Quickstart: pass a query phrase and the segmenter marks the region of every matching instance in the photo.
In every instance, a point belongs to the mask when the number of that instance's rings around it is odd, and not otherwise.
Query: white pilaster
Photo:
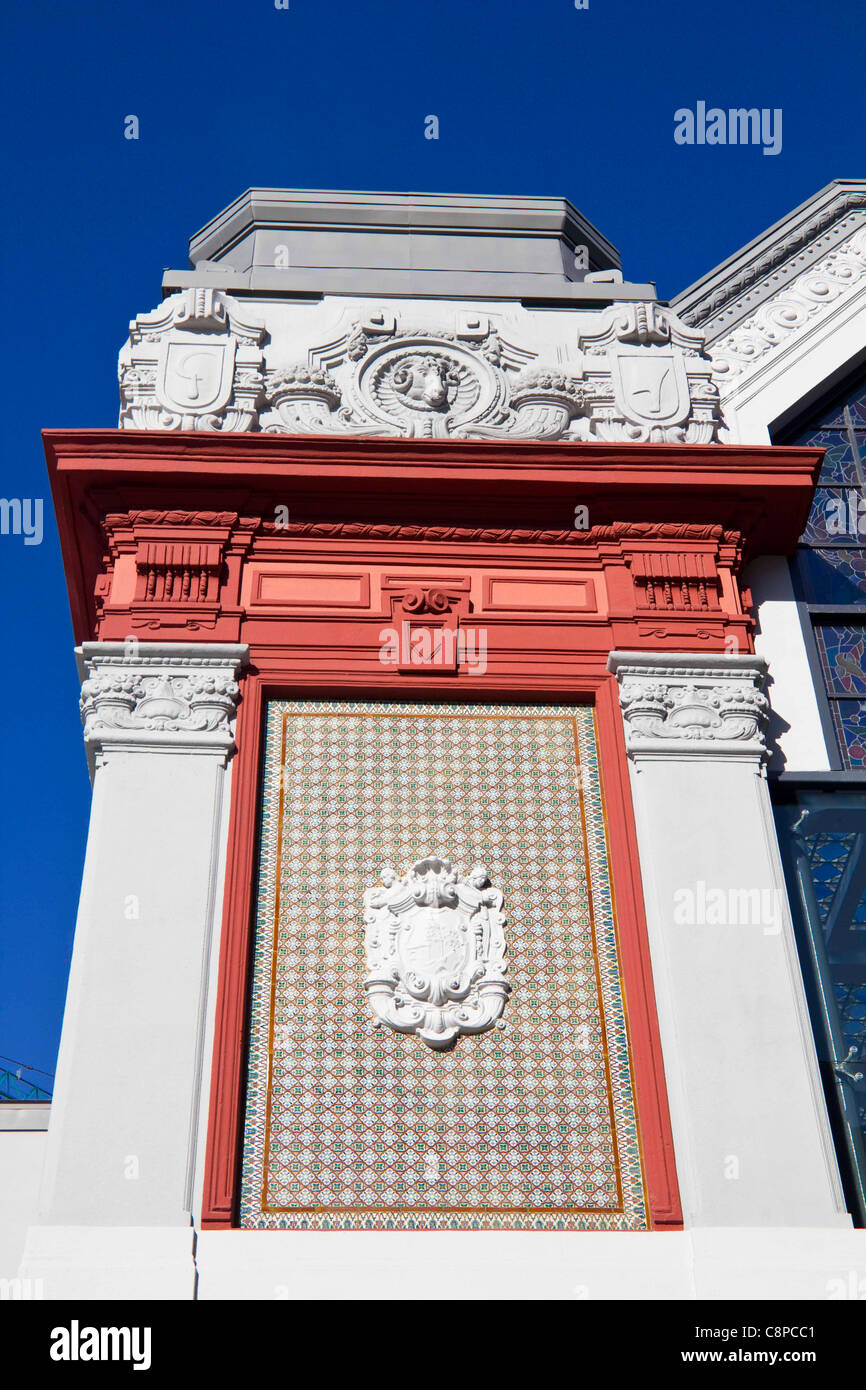
[[[784,884],[765,773],[767,702],[761,690],[767,665],[761,657],[621,652],[610,655],[609,668],[619,680],[667,1082],[685,1226],[814,1227],[849,1226],[832,1146]]]
[[[64,1290],[74,1287],[74,1228],[126,1227],[135,1243],[142,1228],[163,1229],[173,1266],[183,1248],[190,1282],[194,1274],[191,1245],[179,1247],[171,1232],[192,1223],[194,1177],[200,1164],[200,1116],[213,949],[224,874],[228,764],[233,747],[239,673],[248,649],[235,644],[147,643],[129,639],[124,643],[85,643],[80,651],[84,737],[93,773],[93,803],[48,1140],[38,1228],[31,1230],[23,1268],[50,1280],[61,1261]],[[153,1250],[154,1297],[165,1269],[158,1238]],[[87,1297],[91,1258],[82,1267],[79,1292]]]
[[[783,556],[760,556],[750,564],[745,577],[754,599],[758,617],[758,630],[755,636],[756,651],[767,661],[771,710],[768,732],[771,751],[769,771],[824,771],[830,767],[818,705],[814,679],[810,669],[787,558]]]

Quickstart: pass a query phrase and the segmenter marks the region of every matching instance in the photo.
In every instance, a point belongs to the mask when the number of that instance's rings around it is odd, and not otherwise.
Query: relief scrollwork
[[[376,436],[385,438],[559,440],[707,443],[717,441],[723,423],[712,365],[705,352],[703,335],[654,302],[617,303],[597,312],[582,312],[573,344],[555,347],[552,361],[540,360],[537,349],[510,341],[488,316],[463,313],[455,317],[456,332],[436,327],[399,327],[396,315],[382,311],[348,324],[333,341],[309,346],[304,360],[263,363],[264,328],[246,320],[242,306],[216,289],[190,289],[169,297],[160,309],[135,320],[120,360],[122,427]]]
[[[621,687],[620,702],[630,739],[744,742],[760,738],[770,707],[767,698],[749,681],[734,681],[708,685],[690,679],[680,683],[625,679]]]
[[[82,684],[80,705],[86,743],[99,741],[106,731],[119,731],[157,733],[231,733],[239,695],[239,685],[232,677],[222,672],[197,671],[184,674],[116,669],[101,671],[88,677]]]

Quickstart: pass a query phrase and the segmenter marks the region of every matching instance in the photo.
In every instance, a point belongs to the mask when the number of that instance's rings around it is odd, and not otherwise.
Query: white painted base
[[[46,1299],[293,1300],[590,1300],[866,1300],[866,1232],[834,1229],[706,1228],[684,1232],[629,1233],[441,1232],[308,1232],[242,1231],[193,1233],[172,1228],[126,1228],[32,1227],[20,1275]]]
[[[824,1300],[856,1287],[866,1299],[866,1232],[819,1229],[705,1229],[686,1232],[627,1233],[613,1232],[553,1233],[531,1232],[203,1232],[198,1239],[199,1299],[311,1299],[346,1300],[419,1299],[589,1300],[796,1299]]]
[[[194,1300],[196,1283],[194,1252],[195,1233],[192,1227],[125,1227],[39,1226],[29,1228],[19,1278],[39,1287],[40,1296],[48,1300],[67,1299],[102,1300]]]
[[[19,1118],[27,1108],[5,1103],[0,1108],[0,1280],[14,1278],[22,1255],[28,1227],[36,1218],[38,1195],[46,1144],[47,1106],[40,1106],[42,1128],[30,1127],[31,1116],[26,1114]],[[17,1118],[18,1127],[12,1130],[10,1122],[14,1124]]]

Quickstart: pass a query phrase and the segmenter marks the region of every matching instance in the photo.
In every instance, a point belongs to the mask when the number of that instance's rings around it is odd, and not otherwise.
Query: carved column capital
[[[80,706],[88,759],[98,765],[108,749],[221,754],[224,759],[234,747],[234,726],[239,693],[238,674],[248,658],[248,647],[238,644],[141,642],[133,637],[123,642],[86,642],[76,651],[82,683]]]
[[[763,762],[767,755],[764,731],[770,706],[762,690],[767,666],[762,657],[746,655],[615,652],[609,656],[608,669],[617,676],[629,758],[662,757],[693,760],[722,755]]]

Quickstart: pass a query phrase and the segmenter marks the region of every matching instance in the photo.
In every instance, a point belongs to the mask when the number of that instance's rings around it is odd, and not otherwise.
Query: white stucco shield
[[[161,345],[156,384],[156,395],[161,404],[170,411],[196,414],[220,411],[228,403],[232,389],[235,345],[232,339],[218,343],[169,340]]]
[[[674,352],[661,352],[653,348],[627,348],[619,347],[613,359],[613,377],[617,404],[625,417],[637,423],[668,425],[687,419],[690,409],[690,397],[688,381],[682,356]]]

